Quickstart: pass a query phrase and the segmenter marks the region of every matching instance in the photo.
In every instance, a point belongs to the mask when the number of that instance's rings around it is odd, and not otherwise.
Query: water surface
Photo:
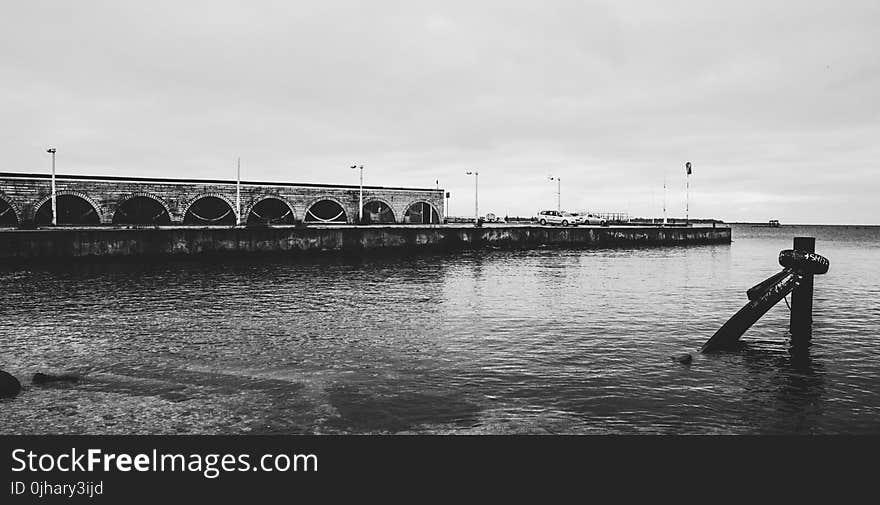
[[[18,267],[0,267],[0,367],[25,380],[36,371],[81,373],[80,383],[39,386],[24,380],[25,390],[15,399],[0,401],[0,433],[244,434],[255,433],[880,433],[880,227],[758,227],[735,225],[732,245],[628,249],[493,251],[387,258],[290,260],[257,256],[245,259]],[[746,300],[745,289],[780,270],[776,257],[797,236],[817,236],[817,252],[831,259],[830,273],[816,278],[813,343],[807,352],[791,352],[788,343],[788,308],[779,303],[746,334],[742,351],[697,357],[689,367],[671,361],[671,355],[696,351]]]

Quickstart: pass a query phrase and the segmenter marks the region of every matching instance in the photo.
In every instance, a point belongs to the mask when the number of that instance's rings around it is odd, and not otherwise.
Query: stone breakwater
[[[0,261],[41,260],[99,257],[180,256],[207,254],[265,253],[306,254],[329,252],[360,254],[370,251],[447,250],[493,248],[526,249],[544,247],[575,248],[630,247],[731,243],[731,230],[727,227],[698,227],[676,228],[641,227],[553,227],[531,226],[488,226],[484,227],[443,225],[435,226],[400,225],[396,226],[324,226],[256,228],[204,227],[176,227],[141,229],[97,228],[71,228],[0,231]]]

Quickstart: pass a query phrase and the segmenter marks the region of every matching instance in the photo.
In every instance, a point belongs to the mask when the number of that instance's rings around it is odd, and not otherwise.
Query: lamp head
[[[50,148],[45,152],[49,153],[53,153],[52,154],[56,153],[56,149],[54,148]]]

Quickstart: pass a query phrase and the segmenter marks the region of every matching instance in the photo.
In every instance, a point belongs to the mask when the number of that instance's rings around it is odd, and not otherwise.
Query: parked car
[[[595,225],[597,224],[603,226],[607,226],[607,221],[599,216],[591,213],[572,213],[572,216],[575,216],[577,224],[591,225]]]
[[[535,219],[542,225],[560,225],[565,226],[578,224],[574,216],[569,213],[562,211],[549,210],[539,211]]]

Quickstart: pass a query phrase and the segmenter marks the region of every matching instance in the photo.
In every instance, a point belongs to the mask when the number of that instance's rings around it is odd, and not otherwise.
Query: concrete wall
[[[167,208],[173,224],[182,223],[187,210],[194,201],[203,196],[217,196],[227,201],[235,211],[236,185],[234,181],[180,182],[169,180],[108,179],[58,176],[56,180],[56,194],[72,194],[84,198],[97,210],[102,224],[110,224],[119,205],[126,200],[136,196],[149,196]],[[322,199],[335,200],[344,208],[349,223],[356,223],[358,215],[359,186],[272,184],[243,182],[241,188],[242,221],[246,222],[250,209],[263,198],[272,197],[281,199],[292,209],[295,219],[301,222],[309,206]],[[51,194],[50,178],[42,176],[0,173],[0,200],[12,207],[20,224],[31,222],[38,207],[49,199]],[[402,223],[408,206],[418,202],[426,202],[432,205],[442,220],[444,216],[444,190],[364,186],[364,205],[378,199],[392,208],[396,222]]]
[[[521,226],[476,228],[472,226],[383,226],[361,227],[341,226],[337,227],[230,228],[103,229],[72,229],[0,231],[0,260],[23,260],[56,258],[192,255],[207,253],[247,253],[264,252],[287,253],[309,253],[325,251],[356,253],[372,250],[441,249],[479,248],[483,247],[530,248],[545,246],[578,248],[599,247],[619,247],[730,243],[731,228],[618,228],[588,227],[570,228]]]

